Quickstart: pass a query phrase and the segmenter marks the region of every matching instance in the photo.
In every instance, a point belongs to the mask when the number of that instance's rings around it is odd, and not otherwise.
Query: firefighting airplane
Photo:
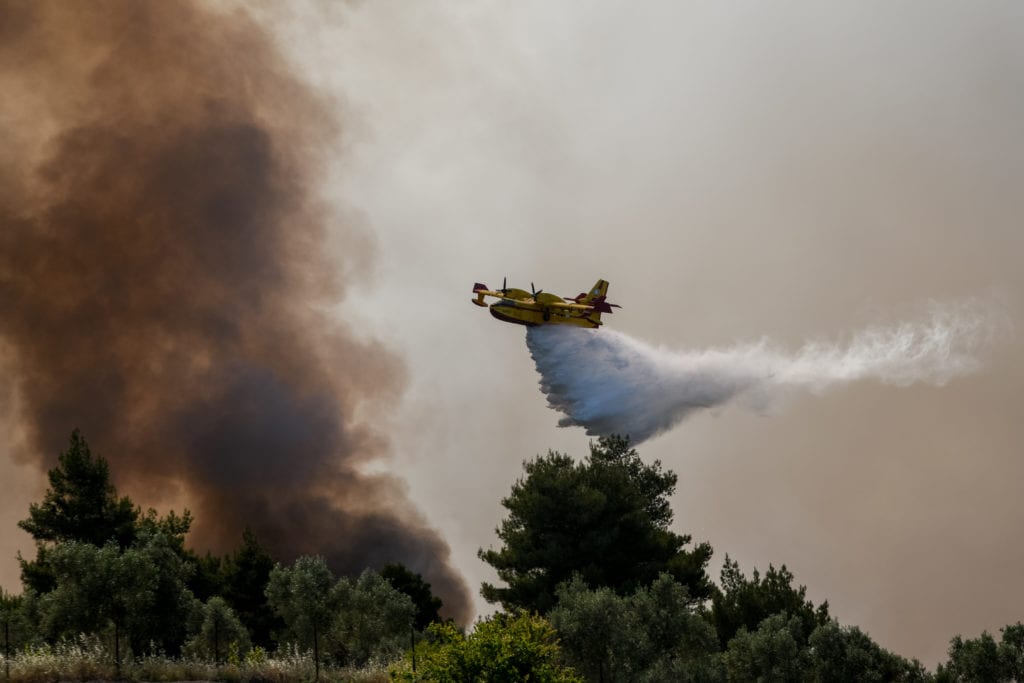
[[[486,308],[485,296],[500,299],[489,306],[491,315],[501,321],[529,326],[538,326],[548,324],[561,324],[592,328],[602,326],[601,313],[612,314],[612,307],[621,307],[606,301],[608,281],[598,280],[588,293],[581,293],[573,298],[562,297],[535,289],[531,282],[531,292],[514,288],[507,288],[507,277],[500,290],[491,290],[484,284],[476,283],[473,288],[476,298],[471,301],[476,305]]]

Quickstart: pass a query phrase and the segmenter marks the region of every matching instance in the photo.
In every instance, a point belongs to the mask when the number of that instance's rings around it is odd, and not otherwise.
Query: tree
[[[146,649],[155,646],[161,651],[174,655],[179,654],[185,639],[187,618],[196,600],[188,585],[195,569],[183,547],[183,536],[191,520],[190,516],[178,517],[172,511],[166,518],[158,519],[151,510],[147,516],[157,521],[152,526],[144,525],[138,533],[138,538],[132,547],[155,573],[156,580],[152,602],[144,618],[131,628],[131,644],[133,652],[140,654]]]
[[[363,666],[372,658],[381,659],[394,658],[404,651],[409,642],[410,631],[416,611],[415,605],[409,597],[395,588],[377,572],[367,569],[355,581],[342,577],[333,589],[334,596],[332,602],[337,605],[337,613],[331,630],[341,651],[341,662],[348,665]]]
[[[559,649],[555,629],[542,617],[521,611],[513,615],[500,613],[478,622],[472,633],[465,637],[451,622],[435,623],[427,628],[433,642],[419,648],[419,666],[415,675],[407,665],[392,670],[392,680],[411,681],[427,680],[437,683],[462,683],[466,681],[487,681],[491,683],[518,683],[522,681],[541,683],[583,683],[572,669],[559,664]]]
[[[1024,680],[1024,623],[1018,622],[1001,629],[1002,636],[999,648],[999,655],[1004,671],[1008,678],[1018,681]]]
[[[722,648],[726,647],[741,627],[750,632],[755,631],[766,617],[781,613],[798,618],[800,625],[797,635],[798,644],[804,645],[815,627],[829,622],[827,601],[817,608],[806,597],[806,586],[793,587],[794,576],[784,565],[778,569],[770,565],[763,578],[755,567],[751,580],[747,579],[739,568],[738,563],[730,559],[727,554],[721,572],[721,587],[713,597],[711,614]]]
[[[68,449],[59,455],[58,466],[48,472],[49,486],[42,503],[30,505],[28,518],[19,522],[19,526],[33,536],[37,545],[37,557],[33,562],[21,559],[23,584],[43,594],[54,587],[54,578],[48,564],[49,549],[55,544],[70,541],[84,542],[98,547],[112,541],[124,549],[134,540],[139,512],[128,497],[119,498],[111,481],[108,464],[101,456],[93,456],[86,441],[77,428],[72,432]]]
[[[644,656],[644,668],[637,680],[655,683],[668,680],[679,681],[715,681],[720,679],[720,660],[717,655],[718,645],[715,630],[706,618],[702,608],[698,610],[689,597],[687,588],[664,574],[648,588],[638,589],[631,600],[634,622],[640,625],[643,641],[640,649]]]
[[[297,559],[289,569],[276,564],[270,573],[266,593],[270,607],[285,621],[289,637],[301,647],[313,647],[316,677],[319,680],[321,638],[329,632],[337,607],[337,592],[333,590],[335,581],[322,556],[304,556]]]
[[[226,580],[225,576],[227,560],[208,551],[204,555],[200,555],[193,550],[189,550],[189,562],[194,565],[195,570],[188,583],[190,589],[198,600],[205,601],[214,596],[223,595],[228,592],[225,586]],[[266,599],[262,592],[265,588],[265,582],[261,589],[261,595],[264,603]]]
[[[223,598],[216,596],[211,598],[199,608],[194,632],[187,642],[185,650],[188,654],[220,663],[231,646],[243,653],[249,649],[250,643],[248,633],[236,615]]]
[[[857,627],[842,627],[832,619],[818,626],[806,640],[803,636],[804,623],[800,617],[780,612],[765,618],[754,631],[742,626],[731,641],[723,657],[728,681],[826,681],[839,683],[902,682],[918,682],[928,680],[928,676],[920,662],[907,660],[882,649]]]
[[[714,654],[717,650],[717,639],[713,628],[693,607],[685,587],[663,573],[650,587],[641,587],[631,596],[620,596],[608,588],[589,589],[578,577],[558,588],[558,604],[548,615],[561,638],[561,644],[567,661],[589,680],[611,683],[615,681],[715,681],[721,672]]]
[[[120,668],[122,638],[145,620],[153,603],[158,580],[156,567],[139,551],[133,548],[122,553],[113,540],[101,548],[88,543],[72,541],[55,546],[50,557],[56,583],[55,588],[43,597],[44,625],[51,637],[74,636],[80,633],[99,633],[109,625],[113,627],[113,637],[116,665]]]
[[[273,632],[283,627],[283,623],[270,607],[266,592],[271,572],[275,564],[273,559],[267,551],[258,541],[255,535],[249,528],[243,532],[241,545],[232,556],[224,562],[223,571],[224,597],[238,616],[250,629],[254,643],[265,648],[271,647]]]
[[[949,659],[945,666],[940,665],[936,678],[945,681],[968,681],[982,683],[1024,680],[1024,624],[1018,623],[1001,628],[1001,641],[997,644],[993,636],[984,630],[978,638],[965,640],[958,635],[951,640],[949,651]]]
[[[32,636],[31,620],[26,613],[28,602],[25,595],[13,595],[0,588],[0,651],[3,655],[5,664],[5,674],[6,680],[10,678],[9,666],[12,653],[30,641]]]
[[[562,584],[557,591],[558,603],[548,614],[551,622],[558,632],[567,661],[588,680],[611,683],[628,680],[637,667],[633,664],[632,653],[636,652],[639,632],[632,620],[627,615],[629,608],[626,598],[618,595],[609,587],[590,588],[577,576],[571,581]]]
[[[113,539],[121,548],[129,545],[134,538],[138,511],[128,497],[118,498],[116,490],[110,480],[109,466],[102,456],[93,456],[86,441],[77,428],[72,432],[68,449],[59,455],[58,466],[48,472],[49,487],[41,504],[30,504],[28,519],[21,521],[17,524],[39,542],[80,541],[101,547]]]
[[[54,589],[39,599],[44,633],[51,639],[81,634],[100,634],[112,627],[115,656],[119,663],[122,642],[127,641],[133,653],[140,654],[148,645],[173,654],[178,652],[184,639],[186,620],[194,599],[184,582],[191,568],[175,553],[175,544],[160,531],[151,536],[141,536],[132,547],[123,550],[112,540],[101,548],[88,543],[74,541],[58,544],[52,548],[49,558],[55,581]]]
[[[705,570],[713,550],[705,542],[688,551],[683,548],[692,541],[690,535],[680,535],[668,530],[673,518],[668,499],[673,492],[678,478],[670,471],[662,471],[660,461],[646,466],[624,437],[604,437],[591,444],[591,452],[584,462],[578,464],[569,456],[553,452],[524,463],[525,475],[513,485],[511,494],[501,501],[510,514],[496,531],[504,546],[499,550],[479,550],[479,557],[496,569],[506,588],[483,583],[482,594],[489,602],[500,602],[506,609],[521,608],[545,613],[556,604],[555,587],[577,574],[588,587],[608,587],[623,595],[650,584],[664,571],[686,586],[692,600],[702,601],[711,595],[712,587]]]
[[[807,650],[800,645],[803,625],[798,617],[791,617],[782,612],[764,619],[756,630],[750,631],[742,626],[730,643],[723,657],[727,674],[727,680],[731,682],[744,683],[751,681],[765,681],[798,683],[806,678],[810,668]]]
[[[416,608],[416,613],[414,619],[414,627],[421,632],[431,623],[441,621],[439,611],[443,605],[442,600],[431,592],[431,584],[425,581],[421,575],[413,572],[402,564],[398,563],[385,566],[380,573],[393,587],[410,597]]]
[[[839,683],[886,683],[896,681],[924,681],[926,676],[923,667],[918,661],[911,662],[885,650],[872,641],[868,635],[856,627],[841,627],[834,619],[816,628],[808,640],[809,650],[809,665],[815,680]]]

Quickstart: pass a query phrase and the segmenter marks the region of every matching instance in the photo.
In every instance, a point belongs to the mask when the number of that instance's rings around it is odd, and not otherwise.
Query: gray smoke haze
[[[389,452],[385,438],[357,417],[386,411],[404,388],[404,367],[392,353],[371,341],[363,341],[325,313],[374,254],[364,233],[350,225],[340,225],[316,195],[324,164],[342,129],[330,107],[293,75],[264,30],[242,12],[214,12],[189,2],[147,3],[119,0],[94,3],[0,2],[0,126],[6,137],[0,164],[0,361],[3,365],[4,405],[23,438],[15,454],[43,471],[53,465],[72,428],[80,427],[94,448],[110,461],[119,486],[143,506],[187,502],[197,518],[191,543],[220,552],[234,548],[246,524],[283,560],[312,552],[325,554],[335,570],[348,573],[398,560],[426,576],[456,619],[467,621],[471,609],[466,585],[449,563],[449,547],[407,499],[404,483],[389,475],[365,473],[364,467]],[[340,242],[341,262],[324,257],[329,239]]]
[[[919,382],[942,385],[952,378],[972,372],[981,365],[976,353],[995,336],[998,316],[973,302],[932,306],[929,319],[861,330],[847,342],[810,341],[794,352],[788,352],[769,341],[696,351],[674,351],[655,347],[617,331],[554,326],[528,328],[526,339],[550,407],[565,414],[558,426],[584,426],[588,435],[628,435],[637,444],[672,428],[696,410],[717,408],[735,400],[756,411],[770,410],[793,391],[803,390],[818,393],[866,378],[901,386]]]
[[[678,471],[674,530],[713,542],[718,560],[727,552],[746,568],[787,563],[815,602],[827,600],[843,624],[857,624],[884,646],[933,666],[945,658],[950,636],[996,632],[1024,615],[1021,485],[1024,375],[1024,229],[1024,96],[1024,4],[917,0],[906,3],[730,2],[465,3],[377,0],[371,3],[292,2],[267,24],[302,56],[307,73],[343,97],[369,128],[348,150],[345,181],[334,188],[372,224],[382,253],[374,290],[350,301],[408,362],[410,383],[395,436],[412,497],[439,523],[471,583],[497,580],[475,551],[494,542],[502,497],[522,471],[522,459],[553,449],[576,455],[588,452],[583,429],[556,429],[519,329],[501,325],[468,303],[465,292],[478,277],[574,294],[600,276],[612,282],[612,300],[624,305],[607,327],[671,349],[700,350],[769,337],[775,347],[794,354],[809,339],[840,339],[878,322],[922,319],[905,305],[998,293],[1018,332],[978,358],[984,367],[940,387],[921,382],[899,389],[875,380],[857,381],[820,395],[797,389],[769,420],[739,406],[692,412],[682,426],[642,445],[640,455]]]

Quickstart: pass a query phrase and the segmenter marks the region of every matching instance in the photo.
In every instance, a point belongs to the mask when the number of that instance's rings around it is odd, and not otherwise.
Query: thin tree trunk
[[[4,623],[5,633],[5,678],[10,679],[9,671],[10,667],[10,662],[9,625],[10,623],[8,618]]]
[[[416,654],[415,645],[416,647],[415,638],[415,628],[414,624],[411,624],[410,629],[411,642],[412,650],[412,671],[415,676],[416,670]]]
[[[116,674],[119,680],[121,676],[120,662],[119,639],[119,622],[115,618],[114,622],[115,630],[115,660]]]
[[[314,649],[315,671],[315,680],[319,682],[319,664],[318,641],[318,633],[317,628],[315,622],[313,626],[314,638]]]
[[[220,665],[219,646],[219,624],[215,618],[214,623],[214,635],[215,663]]]

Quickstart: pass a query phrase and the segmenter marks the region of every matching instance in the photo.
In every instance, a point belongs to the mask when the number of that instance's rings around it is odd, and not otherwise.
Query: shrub
[[[392,668],[391,675],[393,681],[431,680],[440,683],[459,683],[466,681],[486,680],[492,683],[515,683],[526,680],[542,683],[582,683],[582,679],[572,669],[559,664],[560,651],[555,630],[544,618],[521,611],[513,615],[499,614],[477,622],[473,632],[466,637],[450,623],[434,624],[427,628],[432,641],[417,651],[418,668],[415,675],[411,670],[411,656],[398,666]]]

